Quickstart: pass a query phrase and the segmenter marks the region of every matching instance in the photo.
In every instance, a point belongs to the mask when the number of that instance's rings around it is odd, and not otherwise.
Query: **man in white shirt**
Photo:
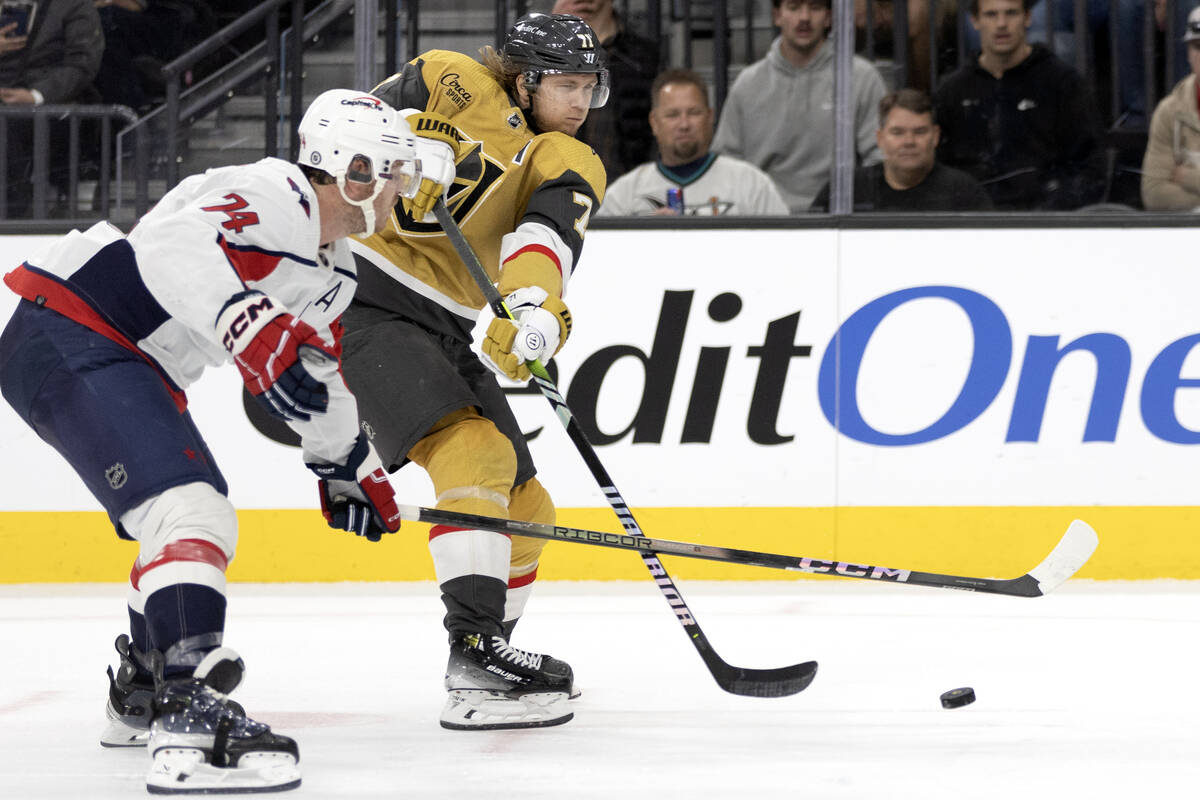
[[[652,85],[650,123],[660,154],[658,160],[644,163],[620,178],[610,186],[598,213],[603,216],[627,216],[651,214],[680,214],[696,216],[737,215],[786,215],[788,208],[770,177],[756,167],[740,159],[709,151],[713,136],[714,114],[708,100],[708,90],[703,78],[691,70],[673,69],[660,74]],[[668,191],[676,192],[677,203],[668,203]]]

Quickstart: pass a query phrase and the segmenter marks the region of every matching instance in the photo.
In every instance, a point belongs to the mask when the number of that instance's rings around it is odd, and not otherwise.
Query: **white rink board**
[[[571,388],[585,360],[594,379],[601,352],[616,345],[651,353],[660,322],[669,335],[683,326],[678,315],[661,322],[659,313],[667,296],[690,311],[677,346],[659,350],[679,360],[659,440],[633,444],[631,434],[597,449],[629,502],[644,506],[1190,505],[1195,503],[1193,445],[1168,441],[1151,431],[1141,407],[1147,372],[1168,344],[1200,333],[1200,317],[1190,307],[1200,293],[1200,275],[1178,254],[1190,252],[1198,233],[1188,229],[1046,230],[835,231],[831,230],[707,231],[594,231],[567,298],[575,319],[574,334],[560,358],[560,384],[581,417],[593,413]],[[992,398],[955,430],[923,442],[886,447],[838,434],[822,410],[821,366],[840,325],[892,293],[929,294],[940,286],[980,307],[998,310],[1003,325],[987,327],[989,348],[979,357],[999,379]],[[936,423],[955,401],[971,368],[974,334],[964,306],[941,297],[915,297],[879,318],[862,350],[854,410],[871,430],[885,436],[916,435]],[[242,508],[310,508],[311,478],[294,451],[266,440],[244,419],[236,370],[213,370],[188,392],[191,409],[231,484],[231,499]],[[1121,405],[1112,440],[1083,441],[1097,373],[1096,358],[1084,351],[1068,354],[1053,373],[1036,441],[1006,441],[1021,386],[1027,399],[1038,394],[1020,374],[1032,338],[1058,337],[1057,347],[1096,333],[1113,354],[1129,353],[1129,375],[1098,395],[1100,404]],[[0,404],[0,480],[3,510],[91,510],[97,506],[63,462],[28,431],[6,404]],[[543,399],[531,394],[512,401],[526,429],[546,428],[532,444],[543,480],[562,507],[602,506],[603,498]],[[1200,395],[1186,380],[1200,378],[1200,355],[1190,354],[1174,370],[1160,367],[1149,391],[1159,410],[1148,423],[1160,427],[1173,416],[1184,438],[1200,428]],[[631,425],[642,401],[645,370],[628,354],[604,372],[594,408],[600,431],[614,435]],[[711,382],[699,393],[719,397],[708,442],[681,444],[702,349],[710,365],[721,360],[720,347],[729,351],[719,395]],[[777,334],[799,312],[794,338],[774,348],[811,347],[809,356],[776,356],[768,373],[779,382],[778,391],[762,390],[757,428],[789,440],[767,445],[753,442],[746,428],[761,364],[769,323]],[[46,237],[0,238],[0,268],[7,272]],[[392,477],[407,502],[430,503],[429,482],[415,469]],[[724,322],[710,318],[710,302],[730,292],[741,300],[740,310]],[[2,292],[0,312],[6,318],[16,297]],[[1006,336],[1012,345],[1006,361],[995,345]]]

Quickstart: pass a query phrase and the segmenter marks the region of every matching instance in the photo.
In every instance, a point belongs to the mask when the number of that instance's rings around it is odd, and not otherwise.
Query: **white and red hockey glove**
[[[289,314],[281,303],[262,292],[248,291],[233,296],[218,316],[216,330],[225,348],[231,353],[249,391],[270,414],[286,421],[308,421],[312,415],[324,413],[329,406],[328,388],[306,368],[304,360],[314,364],[330,360],[337,363],[337,351],[326,344],[311,326]]]
[[[305,463],[321,479],[318,486],[323,515],[331,528],[349,531],[376,543],[384,533],[393,533],[400,529],[401,519],[393,491],[380,460],[364,434],[360,433],[353,449],[343,464]]]

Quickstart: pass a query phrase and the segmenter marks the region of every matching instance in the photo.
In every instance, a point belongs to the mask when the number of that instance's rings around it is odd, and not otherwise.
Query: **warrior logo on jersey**
[[[105,470],[105,477],[110,486],[113,490],[117,490],[121,488],[126,484],[128,476],[123,463],[117,462]]]

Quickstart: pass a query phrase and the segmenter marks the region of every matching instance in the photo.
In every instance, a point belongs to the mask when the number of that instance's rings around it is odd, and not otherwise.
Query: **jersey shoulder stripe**
[[[284,258],[304,266],[317,267],[316,261],[285,251],[275,251],[249,244],[239,244],[229,241],[223,234],[218,234],[217,242],[241,280],[245,283],[252,281],[261,281],[271,274]]]

